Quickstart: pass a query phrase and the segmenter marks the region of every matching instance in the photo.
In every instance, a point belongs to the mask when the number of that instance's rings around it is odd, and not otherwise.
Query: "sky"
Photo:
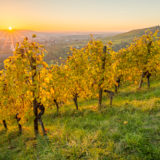
[[[0,29],[7,29],[10,25],[15,29],[24,29],[37,31],[60,32],[70,32],[74,31],[79,32],[119,32],[128,31],[134,29],[150,27],[158,25],[160,22],[160,0],[0,0]]]

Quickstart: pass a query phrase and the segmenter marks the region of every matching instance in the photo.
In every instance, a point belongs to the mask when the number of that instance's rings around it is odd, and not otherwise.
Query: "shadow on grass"
[[[155,98],[159,98],[160,96],[160,87],[153,87],[149,89],[144,88],[140,89],[135,89],[137,90],[131,91],[120,92],[114,97],[116,98],[121,97],[125,99],[132,100],[138,100],[149,99],[154,97]]]
[[[0,136],[6,134],[7,132],[7,130],[3,129],[1,130],[0,131]]]
[[[7,135],[7,136],[10,143],[11,141],[20,137],[22,136],[18,133],[20,132],[16,130],[11,131],[13,132],[10,131]]]

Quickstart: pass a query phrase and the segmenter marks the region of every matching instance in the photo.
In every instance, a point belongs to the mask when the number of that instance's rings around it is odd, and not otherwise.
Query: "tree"
[[[45,90],[41,93],[44,93],[44,96],[42,97],[49,97],[46,100],[45,104],[49,105],[47,106],[52,106],[52,104],[55,104],[57,109],[57,116],[59,113],[60,104],[63,103],[67,102],[68,94],[67,94],[68,92],[66,86],[67,82],[67,78],[65,74],[65,66],[63,65],[59,66],[55,64],[50,67],[44,79],[44,82],[46,86]]]
[[[91,81],[92,85],[91,85],[95,92],[97,93],[97,89],[98,91],[98,104],[100,110],[102,106],[102,98],[104,89],[111,89],[115,83],[114,76],[112,73],[113,70],[112,65],[112,56],[113,51],[111,47],[112,44],[109,42],[105,47],[102,42],[103,41],[99,41],[91,40],[88,44],[85,50],[86,50],[85,52],[87,53],[88,57],[88,70],[89,80]]]
[[[68,58],[66,61],[65,65],[66,71],[65,69],[65,74],[67,78],[66,85],[67,88],[68,86],[68,93],[73,100],[77,110],[79,109],[78,104],[78,98],[87,98],[91,94],[89,88],[88,74],[87,70],[88,66],[88,56],[85,51],[85,48],[79,49],[71,48],[70,51],[71,56],[68,56]]]
[[[8,84],[10,85],[11,91],[17,89],[17,92],[13,93],[12,95],[13,99],[12,101],[13,103],[17,108],[18,113],[16,113],[16,117],[18,124],[19,122],[21,117],[24,117],[25,113],[29,113],[24,111],[29,110],[30,112],[31,108],[32,103],[33,105],[33,112],[35,117],[34,122],[34,129],[36,137],[38,134],[38,121],[39,121],[42,127],[43,133],[45,134],[44,130],[44,126],[41,117],[43,115],[44,111],[44,107],[42,103],[41,102],[40,94],[41,90],[40,83],[39,75],[42,69],[47,67],[47,65],[43,60],[45,50],[44,50],[43,46],[40,45],[36,42],[29,42],[28,38],[25,38],[23,42],[20,44],[18,43],[15,49],[14,54],[14,55],[6,60],[5,63],[6,74],[9,78]],[[25,105],[21,105],[24,104],[25,102]]]
[[[133,72],[136,76],[134,77],[141,77],[139,84],[139,88],[141,88],[143,83],[143,80],[146,76],[148,83],[148,89],[150,86],[150,77],[156,73],[158,64],[157,65],[157,60],[154,58],[158,55],[159,57],[160,49],[158,43],[159,43],[157,37],[157,32],[153,34],[152,32],[149,32],[147,33],[133,42],[127,49],[130,56],[132,68],[131,72]]]

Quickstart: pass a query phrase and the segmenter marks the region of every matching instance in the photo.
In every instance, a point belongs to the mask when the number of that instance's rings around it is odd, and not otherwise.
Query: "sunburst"
[[[9,31],[12,31],[13,29],[10,25],[8,28]]]

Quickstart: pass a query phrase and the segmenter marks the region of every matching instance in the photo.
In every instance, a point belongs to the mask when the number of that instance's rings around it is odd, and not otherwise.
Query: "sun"
[[[9,31],[12,31],[12,27],[10,25],[8,28]]]

